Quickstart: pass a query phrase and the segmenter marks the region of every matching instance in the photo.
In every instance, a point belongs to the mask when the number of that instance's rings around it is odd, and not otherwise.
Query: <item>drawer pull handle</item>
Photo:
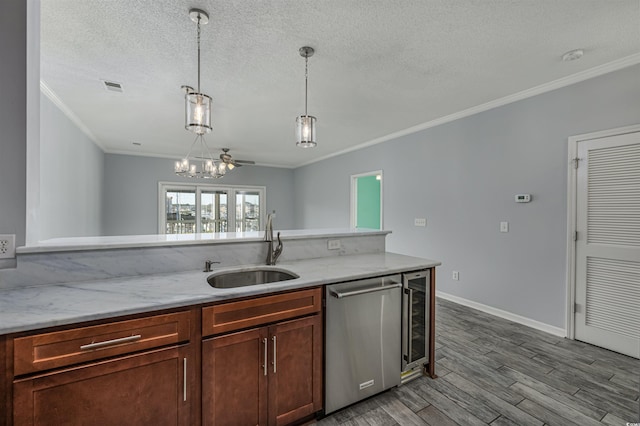
[[[80,346],[80,350],[85,350],[96,349],[119,344],[125,343],[134,342],[141,339],[142,335],[134,335],[130,336],[99,342],[84,345]]]
[[[276,335],[272,336],[273,346],[273,358],[272,362],[273,368],[273,373],[276,373],[276,362],[277,358],[276,339]]]
[[[183,358],[183,401],[187,402],[187,358]]]
[[[265,377],[267,374],[267,365],[268,349],[267,338],[265,338],[263,339],[264,351],[264,362],[262,366],[263,367],[264,375]]]

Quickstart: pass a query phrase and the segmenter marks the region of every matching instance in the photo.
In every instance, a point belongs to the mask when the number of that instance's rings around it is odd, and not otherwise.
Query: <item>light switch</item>
[[[506,233],[509,232],[509,223],[505,221],[501,221],[503,222],[500,222],[500,232]]]

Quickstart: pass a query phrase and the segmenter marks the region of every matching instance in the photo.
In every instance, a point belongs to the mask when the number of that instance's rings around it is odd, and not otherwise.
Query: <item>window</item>
[[[253,231],[260,229],[260,193],[256,191],[236,191],[236,220],[235,224],[236,232]]]
[[[265,187],[230,186],[208,185],[186,185],[168,182],[159,182],[159,233],[164,234],[204,233],[221,232],[245,232],[261,230],[265,214]]]

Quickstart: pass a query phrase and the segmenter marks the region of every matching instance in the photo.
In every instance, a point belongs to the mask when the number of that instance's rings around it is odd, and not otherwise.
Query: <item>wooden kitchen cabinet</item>
[[[13,418],[14,425],[26,426],[95,425],[190,425],[190,390],[185,380],[188,380],[185,362],[190,359],[188,345],[151,351],[110,360],[69,368],[14,381],[13,391],[14,395]]]
[[[322,409],[322,319],[319,302],[314,314],[305,317],[289,320],[206,339],[202,344],[202,407],[203,425],[286,425],[311,416]],[[273,303],[282,306],[283,301],[300,300],[291,294],[285,295],[283,300],[269,299]],[[299,292],[306,297],[321,298],[321,289],[314,289],[312,294]],[[259,310],[269,312],[269,318],[277,314],[270,308],[263,305]],[[237,322],[244,323],[243,318],[234,318]],[[203,321],[209,320],[203,311]]]
[[[193,326],[191,311],[182,311],[177,313],[159,314],[102,324],[16,337],[11,340],[13,411],[12,420],[13,426],[50,425],[193,425],[192,400],[197,396],[195,351],[190,343]]]
[[[259,328],[205,340],[202,344],[202,409],[203,425],[267,425],[267,376],[264,364],[266,350],[267,336],[267,328]]]
[[[314,288],[267,296],[258,297],[237,301],[224,303],[202,308],[202,335],[206,336],[244,329],[320,312],[322,303],[322,292],[320,288]]]
[[[320,315],[284,322],[269,328],[270,341],[272,352],[271,360],[275,360],[275,365],[271,364],[268,387],[269,403],[268,407],[269,415],[269,425],[287,425],[299,419],[305,418],[322,409],[322,356],[323,352],[322,339],[322,319]]]
[[[6,414],[0,411],[0,426],[99,425],[285,425],[309,418],[322,410],[323,354],[322,288],[313,288],[204,306],[199,305],[177,311],[135,316],[103,323],[96,322],[70,327],[60,327],[43,332],[0,336],[0,361],[5,362],[6,374],[0,380],[0,393],[7,409]]]
[[[183,311],[97,325],[15,338],[13,342],[14,348],[14,375],[18,376],[119,355],[131,353],[190,340],[191,324],[191,312]]]

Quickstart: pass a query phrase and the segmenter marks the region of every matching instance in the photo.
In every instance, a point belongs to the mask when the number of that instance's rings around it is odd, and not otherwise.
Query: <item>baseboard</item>
[[[544,323],[503,310],[466,299],[439,291],[436,291],[436,296],[443,299],[466,306],[476,309],[489,314],[521,324],[560,337],[566,337],[566,333],[565,329],[557,327]]]

